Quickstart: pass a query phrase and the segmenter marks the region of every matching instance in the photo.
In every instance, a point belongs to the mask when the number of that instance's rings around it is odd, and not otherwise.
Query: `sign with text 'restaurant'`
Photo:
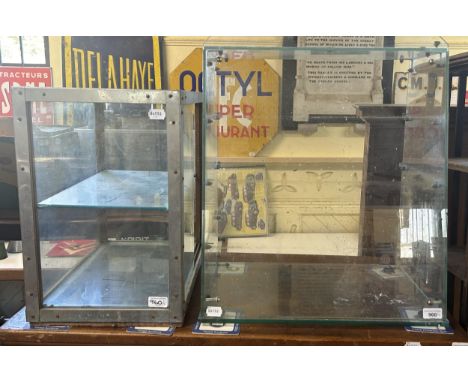
[[[274,138],[278,131],[279,81],[279,76],[265,60],[244,60],[240,59],[219,63],[216,73],[218,85],[218,90],[216,110],[219,117],[217,121],[218,157],[231,157],[254,156],[267,144]]]
[[[43,67],[0,67],[0,117],[12,117],[13,113],[13,110],[11,94],[11,88],[15,86],[28,87],[48,87],[52,86],[52,75],[51,68]],[[49,106],[45,103],[41,102],[36,102],[33,106],[33,122],[39,124],[45,124],[52,123],[53,113]]]

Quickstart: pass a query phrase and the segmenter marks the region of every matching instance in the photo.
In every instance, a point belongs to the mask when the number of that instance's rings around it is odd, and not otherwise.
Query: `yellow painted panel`
[[[64,36],[63,39],[64,45],[63,58],[65,66],[65,86],[68,87],[72,87],[72,74],[71,53],[71,36]]]
[[[49,57],[50,65],[52,69],[52,78],[54,87],[63,87],[62,58],[62,42],[60,36],[48,36],[49,46]]]
[[[158,89],[162,89],[162,72],[160,56],[160,38],[157,36],[153,36],[153,56],[155,75],[154,74],[155,80],[155,88]]]

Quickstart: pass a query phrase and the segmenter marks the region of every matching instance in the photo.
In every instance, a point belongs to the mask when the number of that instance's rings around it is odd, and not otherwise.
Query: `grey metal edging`
[[[172,96],[166,106],[166,115],[168,158],[168,185],[169,211],[168,215],[169,225],[168,229],[169,237],[169,297],[170,321],[175,323],[183,321],[183,303],[184,299],[183,270],[183,253],[184,249],[183,222],[184,209],[183,188],[183,165],[182,140],[183,122],[180,95],[178,94]]]
[[[79,323],[117,323],[121,324],[130,323],[152,323],[157,322],[170,323],[170,313],[168,309],[159,309],[137,308],[132,309],[124,308],[72,308],[67,308],[41,308],[41,322],[54,323],[70,323],[74,322]]]
[[[173,91],[151,90],[146,91],[142,90],[102,89],[66,88],[23,88],[26,101],[64,102],[100,103],[158,103],[165,104],[174,96],[179,96],[179,92]]]
[[[197,276],[201,266],[201,246],[198,246],[198,247],[195,253],[196,259],[196,261],[188,277],[187,276],[187,280],[184,284],[184,311],[185,311],[189,303],[189,301],[193,291],[195,282],[197,278]]]
[[[23,243],[23,260],[25,287],[26,317],[28,321],[39,321],[40,317],[40,309],[42,302],[41,269],[40,262],[40,252],[37,228],[37,215],[35,205],[36,194],[35,189],[34,163],[32,159],[32,124],[30,104],[26,100],[24,89],[19,88],[12,91],[12,99],[14,114],[15,144],[18,184],[18,195],[19,199],[21,228]]]
[[[203,97],[201,93],[193,92],[181,91],[181,104],[191,104],[202,103],[203,99]]]

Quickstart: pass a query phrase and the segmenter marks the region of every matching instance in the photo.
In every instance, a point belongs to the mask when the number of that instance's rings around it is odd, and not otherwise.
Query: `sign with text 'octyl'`
[[[243,53],[241,49],[231,60],[218,63],[216,73],[217,90],[216,103],[215,108],[219,119],[213,124],[217,130],[218,141],[217,145],[219,157],[232,157],[255,156],[277,134],[279,114],[279,76],[265,60],[242,59]],[[171,90],[204,91],[202,67],[202,48],[195,48],[169,75],[169,85]]]
[[[217,121],[218,157],[231,157],[254,156],[267,144],[271,141],[278,131],[279,105],[279,76],[265,60],[245,60],[239,59],[219,63],[216,73],[217,81],[217,99],[216,112],[219,117]]]

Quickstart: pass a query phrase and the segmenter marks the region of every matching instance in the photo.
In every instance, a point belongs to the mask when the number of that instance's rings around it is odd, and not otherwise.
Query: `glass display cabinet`
[[[200,319],[207,322],[325,322],[408,323],[430,325],[446,323],[447,169],[447,112],[448,86],[447,48],[439,43],[416,47],[383,47],[383,37],[342,38],[346,48],[327,46],[320,37],[299,37],[296,46],[275,48],[204,47],[204,92],[203,235],[202,239],[203,269]]]
[[[201,233],[195,222],[200,219],[200,163],[198,151],[200,147],[201,95],[189,92],[100,89],[13,88],[14,117],[24,262],[27,320],[33,323],[131,324],[136,323],[181,325],[200,263],[199,253]],[[38,109],[51,114],[47,124],[34,117]]]

